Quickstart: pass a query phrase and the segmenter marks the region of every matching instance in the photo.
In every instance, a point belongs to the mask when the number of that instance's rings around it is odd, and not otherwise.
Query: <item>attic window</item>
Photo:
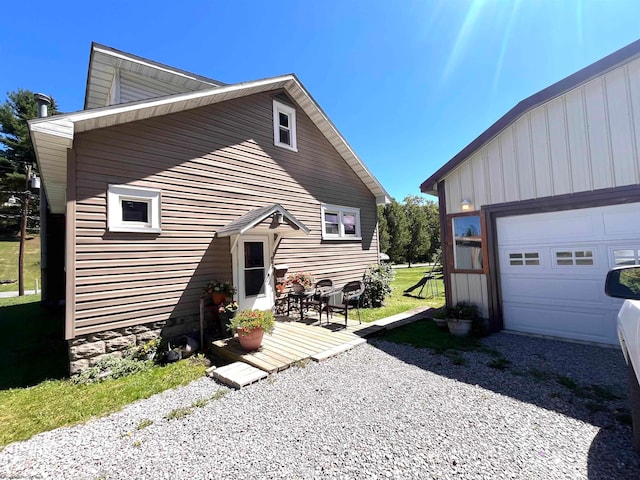
[[[156,233],[161,232],[160,219],[160,190],[122,185],[109,185],[107,195],[107,227],[110,232],[123,232]]]
[[[294,151],[297,151],[296,132],[296,113],[295,109],[277,101],[278,100],[273,100],[273,115],[274,137],[274,145]]]

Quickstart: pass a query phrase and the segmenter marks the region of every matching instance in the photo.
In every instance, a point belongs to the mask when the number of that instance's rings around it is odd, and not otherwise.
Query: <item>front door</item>
[[[268,310],[272,309],[274,300],[273,288],[271,284],[272,268],[270,255],[271,247],[268,236],[248,236],[240,236],[237,246],[235,266],[237,278],[238,292],[238,298],[240,309],[253,309]]]

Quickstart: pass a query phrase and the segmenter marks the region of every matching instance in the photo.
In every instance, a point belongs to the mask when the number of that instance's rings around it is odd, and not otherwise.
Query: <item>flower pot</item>
[[[212,293],[212,300],[214,304],[218,305],[222,303],[226,300],[226,293]]]
[[[242,348],[247,352],[254,351],[260,348],[263,338],[264,334],[264,330],[260,329],[247,330],[245,329],[239,328],[237,332],[238,334],[238,339],[240,343]]]
[[[471,329],[473,321],[471,320],[459,319],[454,320],[448,320],[447,325],[451,334],[455,336],[464,336],[468,335]]]
[[[292,283],[292,288],[293,292],[299,294],[304,293],[305,289],[304,285],[303,285],[299,283]]]
[[[228,329],[229,324],[231,319],[235,318],[237,311],[226,311],[218,314],[218,319],[222,335],[230,336],[230,333]]]
[[[440,318],[435,318],[434,316],[433,320],[437,327],[443,329],[447,328],[448,324],[448,320],[445,318],[446,319]]]

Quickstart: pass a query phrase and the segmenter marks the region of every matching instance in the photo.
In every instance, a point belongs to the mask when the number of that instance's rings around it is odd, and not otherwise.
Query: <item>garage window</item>
[[[555,252],[556,266],[594,266],[594,255],[593,250],[559,250]]]
[[[453,237],[453,249],[454,269],[458,270],[483,272],[483,245],[481,231],[480,215],[475,214],[473,215],[468,215],[452,217],[451,222]]]
[[[521,253],[509,253],[509,259],[510,265],[515,266],[540,266],[540,257],[538,252],[523,252]]]
[[[640,250],[638,249],[628,248],[630,249],[615,249],[613,252],[613,260],[614,266],[631,265],[640,265]]]

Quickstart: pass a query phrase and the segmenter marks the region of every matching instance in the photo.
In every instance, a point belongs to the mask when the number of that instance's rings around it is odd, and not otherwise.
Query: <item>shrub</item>
[[[374,264],[369,266],[364,276],[365,291],[362,298],[362,307],[375,308],[383,306],[386,297],[391,294],[392,290],[391,283],[394,278],[395,274],[390,264]]]

